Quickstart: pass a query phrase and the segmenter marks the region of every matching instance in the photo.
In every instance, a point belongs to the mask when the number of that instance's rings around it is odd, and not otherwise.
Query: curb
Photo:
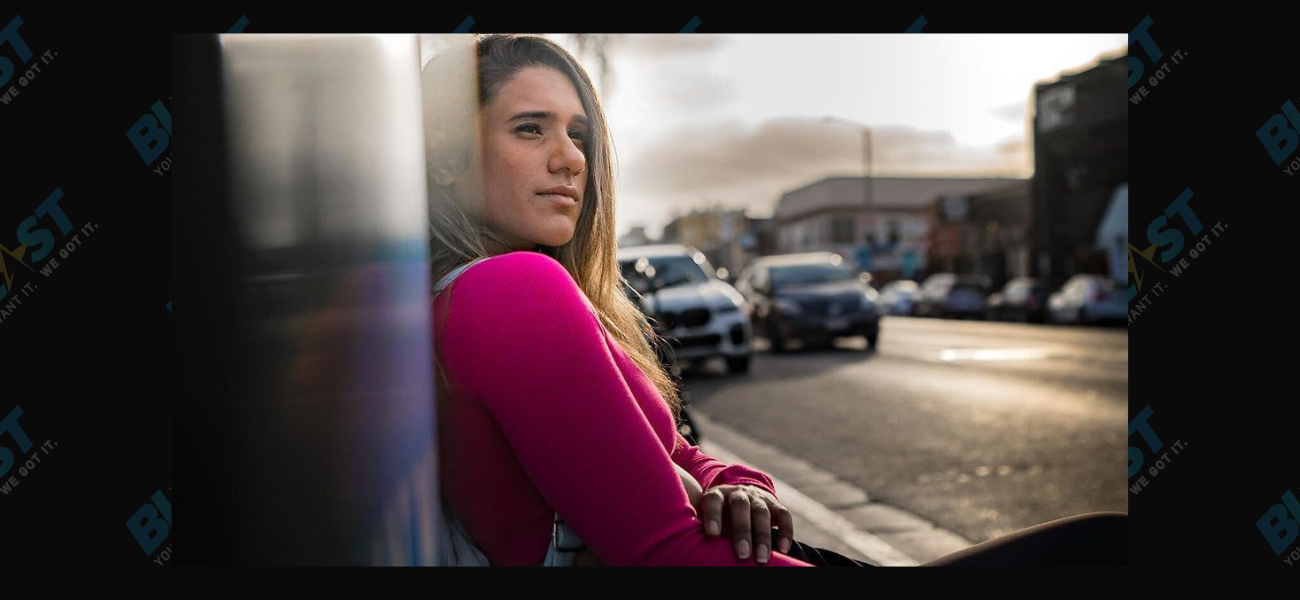
[[[724,462],[744,464],[765,472],[773,479],[782,503],[797,517],[795,533],[801,542],[837,552],[851,558],[884,566],[915,566],[975,544],[960,535],[939,527],[912,513],[872,500],[867,493],[830,472],[790,455],[775,447],[749,437],[715,421],[692,406],[691,418],[699,423],[704,438],[700,450]]]

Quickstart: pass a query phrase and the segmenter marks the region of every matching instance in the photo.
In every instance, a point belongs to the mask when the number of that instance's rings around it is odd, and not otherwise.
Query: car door
[[[1086,296],[1089,286],[1089,279],[1077,276],[1071,281],[1069,293],[1067,295],[1068,302],[1066,316],[1072,320],[1076,321],[1080,318],[1081,311],[1086,301]]]

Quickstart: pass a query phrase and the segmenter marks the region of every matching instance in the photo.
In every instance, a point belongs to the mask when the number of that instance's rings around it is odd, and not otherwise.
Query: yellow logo
[[[1138,272],[1134,258],[1135,253],[1145,259],[1152,265],[1164,272],[1165,272],[1153,259],[1157,246],[1153,244],[1144,250],[1138,250],[1130,242],[1128,252],[1128,272],[1133,273],[1136,279],[1137,290],[1141,292],[1142,280],[1142,273]]]
[[[26,267],[34,273],[37,273],[31,266],[22,261],[27,244],[25,243],[14,251],[11,251],[0,244],[0,251],[14,258],[21,264]],[[6,289],[13,289],[12,283],[13,275],[7,268],[7,263],[1,255],[0,258],[0,275],[3,276]]]

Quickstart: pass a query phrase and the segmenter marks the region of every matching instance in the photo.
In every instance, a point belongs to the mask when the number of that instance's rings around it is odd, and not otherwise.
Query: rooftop
[[[940,197],[948,195],[972,195],[1010,187],[1030,186],[1030,180],[1022,178],[954,178],[914,177],[871,177],[873,208],[889,210],[924,210]],[[808,213],[829,208],[859,208],[865,206],[866,194],[866,180],[862,177],[834,177],[817,181],[783,194],[773,216],[779,220],[795,218]]]

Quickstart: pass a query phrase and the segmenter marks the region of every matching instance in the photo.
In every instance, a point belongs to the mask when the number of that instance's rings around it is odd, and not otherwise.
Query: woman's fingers
[[[717,536],[721,534],[722,515],[724,504],[724,496],[721,490],[714,488],[705,492],[701,498],[701,516],[705,525],[706,535],[713,536]]]
[[[790,511],[778,503],[773,503],[772,510],[772,516],[775,526],[778,530],[779,539],[776,546],[779,552],[785,554],[789,553],[792,546],[794,535],[793,519]]]
[[[767,502],[761,499],[755,499],[751,504],[753,540],[757,562],[763,564],[768,562],[772,546],[771,533],[771,514]]]
[[[699,512],[708,536],[717,536],[727,529],[723,524],[724,518],[729,526],[738,559],[747,560],[752,554],[760,564],[768,563],[772,551],[787,553],[792,549],[794,536],[792,514],[769,493],[740,486],[727,486],[723,485],[707,490],[701,498]]]
[[[728,506],[730,514],[733,537],[738,558],[745,560],[750,557],[751,545],[751,521],[752,517],[749,497],[743,493],[733,493],[728,499]]]

